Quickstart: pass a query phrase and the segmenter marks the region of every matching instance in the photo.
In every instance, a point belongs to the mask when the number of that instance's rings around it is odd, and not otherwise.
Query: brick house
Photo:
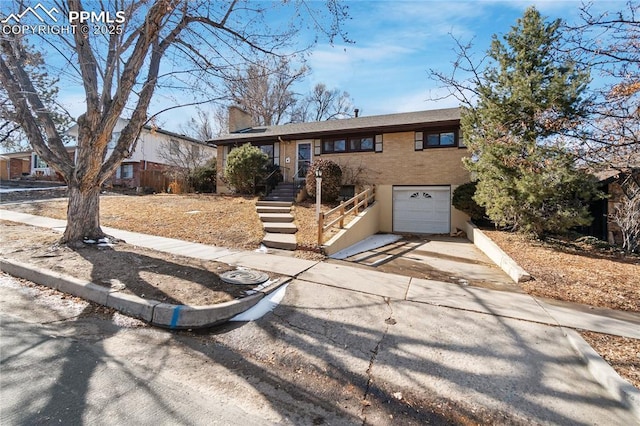
[[[13,153],[3,154],[0,157],[0,179],[4,180],[17,179],[30,174],[31,168],[31,159],[30,152],[17,152]]]
[[[606,195],[606,199],[593,201],[590,206],[590,212],[593,218],[592,224],[587,227],[580,228],[579,231],[588,235],[594,236],[611,244],[621,245],[623,240],[619,225],[613,220],[612,216],[618,206],[624,199],[633,195],[640,187],[640,167],[628,167],[623,171],[615,169],[608,169],[595,174],[600,183],[600,188]]]
[[[40,179],[55,180],[63,181],[61,177],[50,167],[33,151],[18,152],[3,154],[0,157],[0,178],[9,180],[14,179],[19,179],[27,176]],[[67,146],[66,150],[70,158],[74,158],[76,146]]]
[[[203,163],[216,156],[216,149],[200,141],[187,136],[156,128],[145,126],[138,137],[133,151],[119,166],[109,184],[124,187],[133,188],[142,186],[141,177],[145,172],[166,172],[173,168],[185,167],[188,158],[192,160]],[[114,129],[112,139],[107,147],[110,151],[114,148],[120,133],[127,123],[126,119],[119,119]],[[77,125],[73,125],[67,133],[77,141]],[[107,156],[111,154],[108,150]]]
[[[376,199],[380,206],[379,231],[384,232],[413,233],[449,233],[463,228],[468,216],[451,206],[452,191],[458,186],[470,180],[469,172],[463,167],[462,158],[468,155],[460,133],[460,109],[455,108],[352,118],[348,119],[260,127],[252,126],[250,116],[237,107],[231,107],[229,113],[229,134],[211,140],[207,143],[217,145],[218,153],[217,166],[219,171],[224,171],[227,156],[232,148],[248,143],[255,145],[268,155],[273,164],[280,167],[285,181],[292,182],[304,179],[308,165],[318,158],[330,159],[358,175],[352,184],[357,192],[363,186],[376,185]],[[219,177],[217,192],[227,192],[231,190]]]

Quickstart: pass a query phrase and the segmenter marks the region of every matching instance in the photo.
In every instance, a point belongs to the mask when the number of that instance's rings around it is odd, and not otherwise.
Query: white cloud
[[[336,46],[324,45],[317,48],[309,58],[308,63],[313,73],[310,79],[313,85],[320,82],[325,83],[329,87],[338,87],[348,90],[345,86],[354,80],[361,80],[372,74],[379,74],[381,70],[389,69],[389,64],[402,63],[402,58],[413,53],[412,49],[390,44],[389,45],[349,46]]]

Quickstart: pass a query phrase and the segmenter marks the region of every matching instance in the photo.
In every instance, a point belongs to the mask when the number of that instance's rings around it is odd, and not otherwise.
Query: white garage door
[[[450,230],[450,186],[413,186],[411,187],[393,187],[393,231],[403,233],[448,234]]]

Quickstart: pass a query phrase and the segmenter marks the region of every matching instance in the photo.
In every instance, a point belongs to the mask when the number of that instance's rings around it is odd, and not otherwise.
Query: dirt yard
[[[246,296],[255,285],[228,284],[221,280],[219,274],[236,269],[224,263],[205,261],[156,251],[121,243],[114,244],[110,247],[99,247],[91,244],[77,250],[57,244],[61,233],[46,229],[0,220],[0,233],[2,237],[1,256],[69,275],[96,284],[148,299],[174,304],[189,304],[198,306],[221,303]],[[269,274],[269,278],[273,280],[281,278],[279,274]]]
[[[225,271],[225,266],[214,262],[205,264],[177,256],[165,255],[124,244],[117,245],[109,254],[109,262],[94,248],[74,252],[55,244],[56,233],[27,227],[16,232],[21,225],[4,223],[2,229],[3,253],[12,251],[11,257],[29,259],[45,267],[82,273],[82,278],[100,281],[103,285],[118,286],[124,282],[139,283],[136,291],[146,297],[190,303],[198,303],[197,289],[203,290],[202,282],[213,282],[214,293],[206,293],[215,300],[224,301],[237,296],[236,289],[218,288],[217,274]],[[533,276],[534,280],[522,285],[524,291],[538,296],[602,307],[640,313],[640,256],[623,256],[618,252],[568,241],[556,240],[549,242],[531,241],[517,235],[495,231],[487,231],[488,235]],[[255,198],[208,195],[164,195],[139,196],[104,196],[101,200],[101,223],[105,226],[230,248],[253,250],[258,247],[263,235],[262,227],[255,209]],[[628,380],[640,388],[640,340],[586,333],[582,336]],[[316,247],[317,239],[314,203],[303,203],[294,207],[298,243],[304,248]],[[62,219],[66,219],[66,200],[51,200],[25,204],[2,204],[1,208]],[[177,283],[196,283],[185,292],[178,292],[181,286],[153,291],[153,287],[167,281],[170,276]],[[319,258],[319,254],[299,249],[295,256]],[[72,256],[78,256],[71,265],[60,261]],[[191,294],[195,299],[187,298],[185,293]],[[13,245],[5,244],[12,237]]]
[[[524,290],[533,295],[594,306],[634,312],[640,312],[640,256],[623,254],[619,251],[606,248],[600,248],[596,245],[556,238],[545,241],[533,241],[521,235],[498,231],[482,230],[522,267],[533,276],[534,280],[521,284]]]

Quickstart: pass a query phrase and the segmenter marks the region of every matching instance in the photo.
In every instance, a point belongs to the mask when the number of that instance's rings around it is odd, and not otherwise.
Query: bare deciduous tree
[[[25,71],[29,76],[41,99],[57,128],[60,133],[66,131],[72,120],[68,113],[57,103],[58,87],[59,78],[50,76],[45,69],[42,55],[31,46],[27,45],[23,39],[17,42],[22,44],[20,61],[23,65]],[[4,87],[0,87],[0,146],[7,151],[26,151],[29,146],[26,135],[17,121],[16,111]],[[68,142],[69,138],[63,137],[64,141]]]
[[[223,127],[225,123],[219,119],[219,114],[215,111],[207,111],[200,108],[197,108],[196,116],[190,118],[188,122],[181,125],[180,128],[183,133],[188,136],[203,142],[205,142],[221,134]]]
[[[112,175],[123,159],[129,155],[142,128],[149,121],[148,111],[157,88],[177,88],[182,100],[177,104],[195,104],[210,100],[211,80],[227,77],[232,64],[283,51],[307,16],[313,24],[328,23],[321,30],[331,37],[341,34],[341,24],[346,16],[346,8],[331,0],[322,5],[306,1],[284,2],[280,6],[293,7],[291,22],[273,32],[264,18],[268,13],[263,3],[235,0],[210,2],[202,0],[159,0],[154,2],[132,1],[101,2],[102,12],[115,16],[121,11],[125,19],[106,34],[95,30],[91,20],[66,22],[75,28],[74,32],[43,36],[39,42],[51,45],[47,49],[61,55],[64,63],[59,72],[72,73],[83,89],[86,111],[78,119],[78,142],[76,161],[68,156],[63,143],[63,138],[32,79],[25,69],[23,36],[10,31],[4,32],[0,42],[0,80],[15,111],[16,117],[36,153],[64,177],[69,187],[67,226],[61,241],[71,245],[81,244],[85,237],[96,238],[104,236],[99,220],[99,196],[101,184]],[[118,119],[126,115],[129,121],[122,131],[115,147],[107,158],[107,147]],[[80,0],[55,3],[57,8],[64,15],[86,11]],[[320,12],[328,10],[328,14],[322,17]]]
[[[204,147],[194,143],[187,143],[176,140],[163,141],[158,148],[158,154],[171,169],[169,174],[175,179],[186,179],[195,168],[202,166],[208,162],[213,156],[206,151]]]
[[[291,68],[291,61],[287,58],[270,58],[265,61],[250,64],[246,69],[238,72],[233,79],[228,79],[226,83],[231,102],[239,106],[251,115],[255,125],[263,126],[283,124],[290,121],[296,107],[297,97],[293,91],[292,86],[306,75],[308,69],[304,66],[296,70]]]
[[[640,182],[634,179],[633,174],[629,174],[621,183],[624,195],[621,198],[619,203],[615,206],[612,218],[620,228],[623,240],[623,249],[629,252],[636,251],[640,246]]]
[[[623,171],[640,166],[640,3],[636,1],[628,1],[621,10],[602,13],[593,13],[593,4],[588,4],[581,7],[581,23],[577,25],[565,25],[564,32],[566,39],[566,49],[576,61],[590,68],[593,76],[606,83],[601,87],[595,88],[590,117],[586,122],[579,152],[585,161],[606,168],[612,168]]]
[[[341,92],[337,89],[328,89],[324,83],[318,83],[311,92],[301,101],[296,115],[293,121],[305,122],[312,121],[319,121],[352,117],[354,109],[352,97],[345,91]]]

